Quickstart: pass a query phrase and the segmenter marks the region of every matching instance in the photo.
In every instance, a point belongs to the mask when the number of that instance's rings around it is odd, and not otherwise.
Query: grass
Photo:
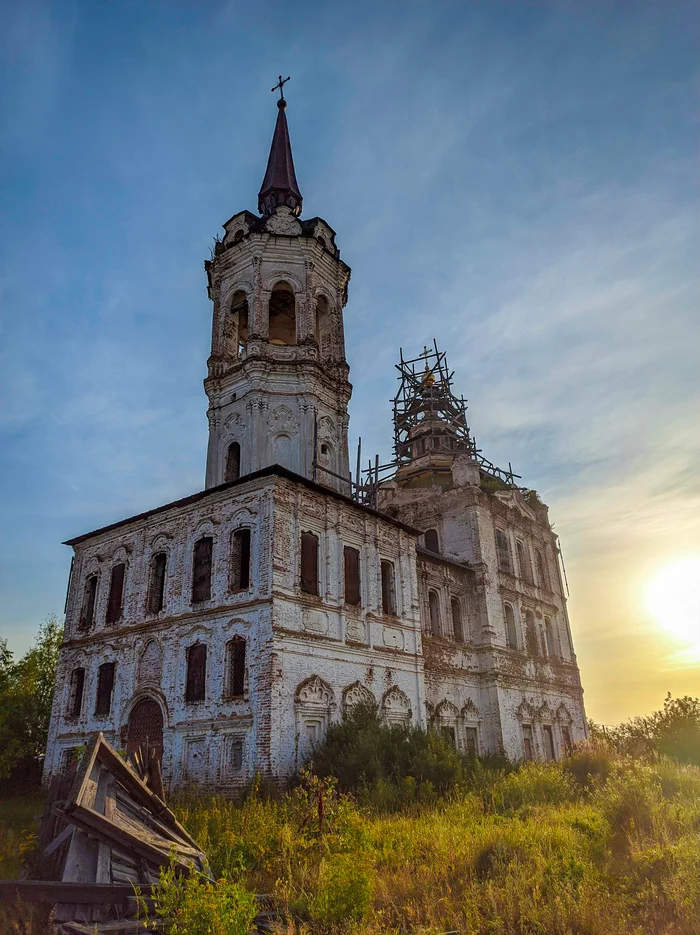
[[[378,805],[387,798],[368,789],[357,801],[338,792],[335,781],[307,775],[295,790],[276,798],[255,787],[241,805],[219,797],[183,797],[173,803],[179,817],[207,851],[217,878],[244,891],[274,893],[289,916],[286,935],[349,931],[366,935],[436,934],[451,931],[473,935],[700,935],[700,769],[663,760],[653,764],[586,753],[559,764],[531,764],[514,771],[480,772],[470,786],[430,802],[415,801],[389,810]],[[39,811],[37,799],[0,809],[3,843],[8,827],[18,843],[24,829],[32,833],[28,816]],[[197,933],[213,933],[221,930],[203,918],[200,898]]]

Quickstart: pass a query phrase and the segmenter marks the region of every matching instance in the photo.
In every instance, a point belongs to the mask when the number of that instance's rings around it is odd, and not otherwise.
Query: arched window
[[[213,541],[212,537],[203,537],[194,544],[193,557],[192,598],[193,603],[209,600],[211,596],[212,562]]]
[[[287,283],[278,283],[271,294],[269,304],[269,343],[279,345],[296,345],[297,341],[296,330],[296,303],[293,291]]]
[[[246,640],[239,636],[234,636],[228,644],[228,661],[227,686],[227,695],[232,698],[244,697],[245,687],[246,661]]]
[[[464,635],[460,602],[457,598],[453,597],[451,600],[451,609],[454,639],[458,642],[464,642]]]
[[[386,614],[396,615],[396,600],[395,577],[395,572],[393,563],[387,560],[381,560],[382,611]]]
[[[537,584],[543,588],[549,588],[549,581],[546,572],[546,568],[541,550],[534,549],[537,578]]]
[[[499,569],[504,572],[509,574],[513,574],[512,559],[508,539],[504,530],[496,529],[495,532],[497,555]]]
[[[98,577],[95,573],[87,577],[85,584],[85,588],[82,607],[79,622],[79,629],[84,630],[88,630],[92,627],[94,620],[98,581]]]
[[[237,441],[233,441],[228,447],[226,459],[226,463],[224,481],[229,482],[237,480],[240,476],[240,445]]]
[[[187,666],[185,692],[185,701],[189,703],[205,700],[207,646],[201,643],[196,643],[187,649]]]
[[[528,652],[535,657],[541,655],[537,631],[533,613],[530,611],[526,611],[525,616],[526,644]]]
[[[427,529],[424,535],[425,548],[435,553],[440,553],[440,548],[437,530],[433,529]]]
[[[316,339],[319,346],[321,357],[326,358],[330,352],[331,334],[331,326],[328,300],[322,295],[318,297],[316,308]]]
[[[506,640],[507,646],[513,649],[517,649],[518,645],[514,611],[510,604],[505,604],[504,606],[506,630]]]
[[[544,618],[545,637],[547,656],[551,658],[559,658],[561,654],[557,631],[553,625],[552,620],[548,617]]]
[[[106,615],[105,619],[107,624],[113,624],[117,622],[121,619],[123,610],[123,599],[125,572],[126,567],[124,563],[118,563],[111,569],[110,585]]]
[[[235,591],[247,590],[250,585],[251,532],[250,528],[242,528],[234,531],[231,538],[230,569],[230,590]]]
[[[528,554],[527,549],[523,542],[519,540],[516,540],[516,546],[519,570],[520,577],[527,583],[532,583],[532,571]]]
[[[167,556],[166,552],[159,552],[152,558],[151,565],[150,581],[148,599],[148,612],[153,614],[158,613],[162,610],[164,603],[164,591],[166,574]]]
[[[319,594],[319,537],[311,532],[307,531],[301,533],[300,565],[300,576],[301,590],[310,594]]]
[[[428,594],[429,604],[430,628],[432,635],[437,636],[441,636],[439,597],[436,591],[431,589]]]
[[[240,352],[247,342],[249,334],[249,308],[246,294],[241,291],[237,291],[232,298],[230,314],[226,319],[224,341],[226,357],[233,358],[240,356]]]

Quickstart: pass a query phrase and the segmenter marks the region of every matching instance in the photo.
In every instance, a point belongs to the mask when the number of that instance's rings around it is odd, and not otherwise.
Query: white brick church
[[[568,622],[557,540],[541,500],[481,456],[468,430],[464,401],[454,395],[445,357],[436,347],[400,364],[401,386],[394,405],[394,461],[360,475],[351,473],[348,448],[349,369],[345,357],[343,314],[351,269],[341,260],[333,229],[321,218],[301,219],[302,198],[296,181],[283,97],[256,214],[243,210],[224,224],[225,235],[205,265],[213,308],[212,346],[204,385],[210,403],[205,490],[68,541],[74,552],[45,768],[47,776],[64,769],[76,748],[98,730],[120,749],[133,749],[146,738],[161,750],[164,778],[171,787],[189,783],[223,790],[244,784],[255,772],[278,779],[292,774],[332,722],[357,701],[373,702],[386,722],[442,730],[459,749],[476,753],[502,752],[513,758],[559,758],[568,745],[586,736],[582,690]]]

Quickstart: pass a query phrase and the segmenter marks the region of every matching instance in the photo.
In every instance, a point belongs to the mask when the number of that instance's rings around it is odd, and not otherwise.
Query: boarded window
[[[205,644],[197,643],[190,647],[187,652],[187,670],[185,702],[196,702],[205,700],[206,669],[207,649]]]
[[[119,563],[112,568],[107,611],[106,616],[106,623],[113,624],[120,620],[122,613],[124,582],[126,565],[123,563]]]
[[[311,594],[319,594],[318,568],[318,559],[319,539],[314,533],[308,532],[302,532],[301,537],[301,565],[300,574],[302,591]]]
[[[439,597],[436,591],[430,590],[428,594],[429,604],[430,628],[432,635],[437,636],[441,636],[440,616]]]
[[[396,614],[395,574],[393,562],[382,560],[381,565],[382,606],[383,612],[392,615]]]
[[[537,584],[543,588],[549,588],[549,582],[542,553],[540,550],[534,549],[537,578]]]
[[[518,649],[517,635],[514,612],[512,606],[506,603],[504,606],[506,630],[506,640],[507,646],[513,649]]]
[[[76,668],[71,675],[70,693],[69,702],[69,716],[77,717],[81,714],[83,698],[85,678],[85,668]]]
[[[553,728],[546,724],[543,728],[543,732],[545,744],[545,753],[546,759],[551,761],[556,759],[553,735]]]
[[[247,590],[250,584],[251,533],[249,528],[242,528],[234,531],[231,540],[230,587],[232,591]]]
[[[478,732],[476,727],[466,727],[465,731],[466,751],[469,756],[478,756]]]
[[[98,579],[97,575],[90,575],[86,580],[83,604],[79,625],[79,629],[88,630],[93,626],[94,620],[97,591]]]
[[[425,532],[424,536],[425,548],[435,553],[440,553],[438,534],[435,529],[430,529]]]
[[[361,603],[360,584],[360,554],[358,550],[348,546],[344,546],[344,589],[345,603],[353,605],[357,605]]]
[[[461,606],[459,600],[456,598],[451,598],[451,609],[454,638],[456,642],[464,642],[464,632],[462,622]]]
[[[533,759],[534,755],[533,737],[531,725],[523,725],[522,729],[523,739],[523,751],[524,759],[529,761]]]
[[[115,671],[115,662],[107,662],[99,666],[98,673],[98,679],[95,712],[95,716],[105,716],[110,713]]]
[[[243,697],[245,692],[246,658],[246,639],[236,636],[228,643],[228,695],[231,697]]]
[[[240,476],[240,444],[234,441],[229,446],[227,452],[224,481],[229,482],[237,480]]]
[[[512,561],[507,534],[502,530],[496,528],[496,543],[498,563],[499,569],[504,572],[511,574],[513,573]]]
[[[167,554],[164,552],[159,552],[153,558],[151,564],[151,570],[148,603],[148,609],[150,613],[157,613],[162,610],[164,603],[164,592],[167,561]]]
[[[194,547],[193,560],[192,603],[209,600],[211,596],[211,583],[213,539],[209,537],[203,537],[196,542]]]
[[[520,576],[526,583],[533,583],[532,570],[528,552],[524,543],[518,540],[516,542],[516,546]]]

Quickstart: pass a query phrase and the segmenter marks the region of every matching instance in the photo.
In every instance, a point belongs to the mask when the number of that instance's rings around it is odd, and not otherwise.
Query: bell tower
[[[212,345],[204,387],[208,398],[209,439],[205,487],[211,487],[276,463],[308,478],[349,494],[348,405],[351,394],[344,344],[343,309],[346,303],[350,268],[341,260],[333,229],[321,218],[301,219],[302,198],[295,175],[282,82],[280,78],[277,118],[267,167],[258,198],[258,215],[243,210],[224,224],[225,236],[216,243],[211,260],[205,262],[209,296],[213,303]]]

